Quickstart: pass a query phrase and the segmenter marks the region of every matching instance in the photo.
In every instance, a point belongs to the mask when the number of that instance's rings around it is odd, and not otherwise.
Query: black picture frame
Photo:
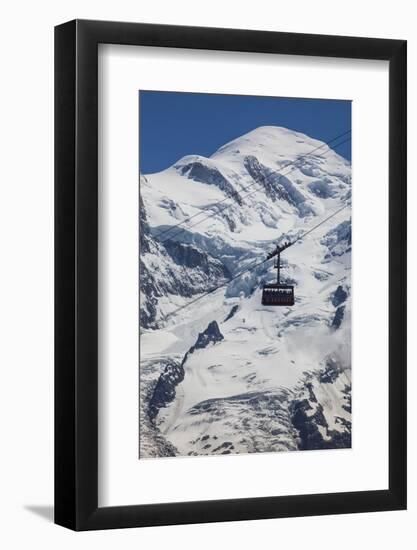
[[[55,523],[76,530],[87,530],[177,524],[394,510],[406,509],[406,41],[212,28],[204,28],[96,21],[74,20],[55,27]],[[385,490],[238,499],[110,507],[98,507],[98,290],[98,43],[150,46],[380,60],[389,61],[389,279],[396,286],[389,285],[389,488]]]

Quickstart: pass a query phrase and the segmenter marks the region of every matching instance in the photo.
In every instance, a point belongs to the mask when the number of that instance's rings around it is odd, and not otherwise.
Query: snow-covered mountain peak
[[[299,132],[282,127],[276,126],[261,126],[235,139],[221,147],[210,158],[219,159],[230,157],[241,157],[247,155],[253,155],[258,156],[275,166],[279,166],[286,162],[314,153],[316,157],[328,156],[330,151],[329,147],[324,143]],[[345,160],[336,155],[342,163]]]
[[[221,147],[214,153],[213,157],[223,155],[229,153],[234,149],[242,149],[253,150],[260,147],[262,148],[276,150],[280,148],[293,151],[297,143],[313,147],[320,145],[320,142],[303,134],[283,127],[275,126],[261,126],[227,143]]]
[[[295,227],[299,218],[303,220],[321,215],[340,206],[350,196],[350,164],[324,143],[300,133],[282,127],[262,126],[223,146],[209,158],[199,155],[189,155],[180,159],[171,167],[159,173],[147,175],[147,185],[142,187],[144,205],[149,214],[151,228],[157,232],[164,231],[173,224],[182,224],[181,230],[169,234],[183,240],[216,235],[223,241],[236,243],[235,234],[240,233],[240,240],[252,240],[255,234],[260,241],[271,240]]]

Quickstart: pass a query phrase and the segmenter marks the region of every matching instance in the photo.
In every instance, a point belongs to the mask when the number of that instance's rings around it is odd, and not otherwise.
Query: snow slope
[[[141,176],[140,241],[141,325],[141,410],[140,457],[211,454],[349,447],[351,436],[350,299],[351,238],[350,223],[351,168],[349,163],[326,145],[305,135],[280,127],[261,127],[223,146],[209,158],[194,155],[185,157],[163,172]],[[295,285],[296,301],[294,307],[265,307],[261,305],[262,284],[276,277],[271,261],[227,284],[227,280],[251,264],[262,259],[282,240],[294,239],[345,205],[345,209],[282,254],[281,279]],[[203,294],[223,283],[224,287],[208,295]]]

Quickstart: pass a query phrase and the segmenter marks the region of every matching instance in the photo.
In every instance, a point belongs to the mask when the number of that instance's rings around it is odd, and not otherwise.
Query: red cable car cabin
[[[262,305],[267,306],[290,306],[294,305],[294,287],[291,285],[286,285],[280,284],[274,283],[276,284],[266,284],[263,286],[262,299]]]
[[[294,306],[294,286],[280,283],[280,253],[294,243],[288,242],[280,247],[277,246],[276,250],[272,252],[268,255],[267,259],[277,256],[277,260],[274,266],[277,271],[277,282],[270,284],[264,284],[262,294],[262,305],[267,306]]]

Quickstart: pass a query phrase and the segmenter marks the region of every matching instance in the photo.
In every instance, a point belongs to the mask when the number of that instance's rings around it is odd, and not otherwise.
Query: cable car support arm
[[[289,241],[280,246],[277,246],[276,249],[268,254],[266,259],[268,260],[276,256],[277,256],[277,260],[275,265],[274,266],[277,270],[277,283],[279,286],[280,282],[280,256],[281,252],[282,252],[294,243],[293,243]]]

